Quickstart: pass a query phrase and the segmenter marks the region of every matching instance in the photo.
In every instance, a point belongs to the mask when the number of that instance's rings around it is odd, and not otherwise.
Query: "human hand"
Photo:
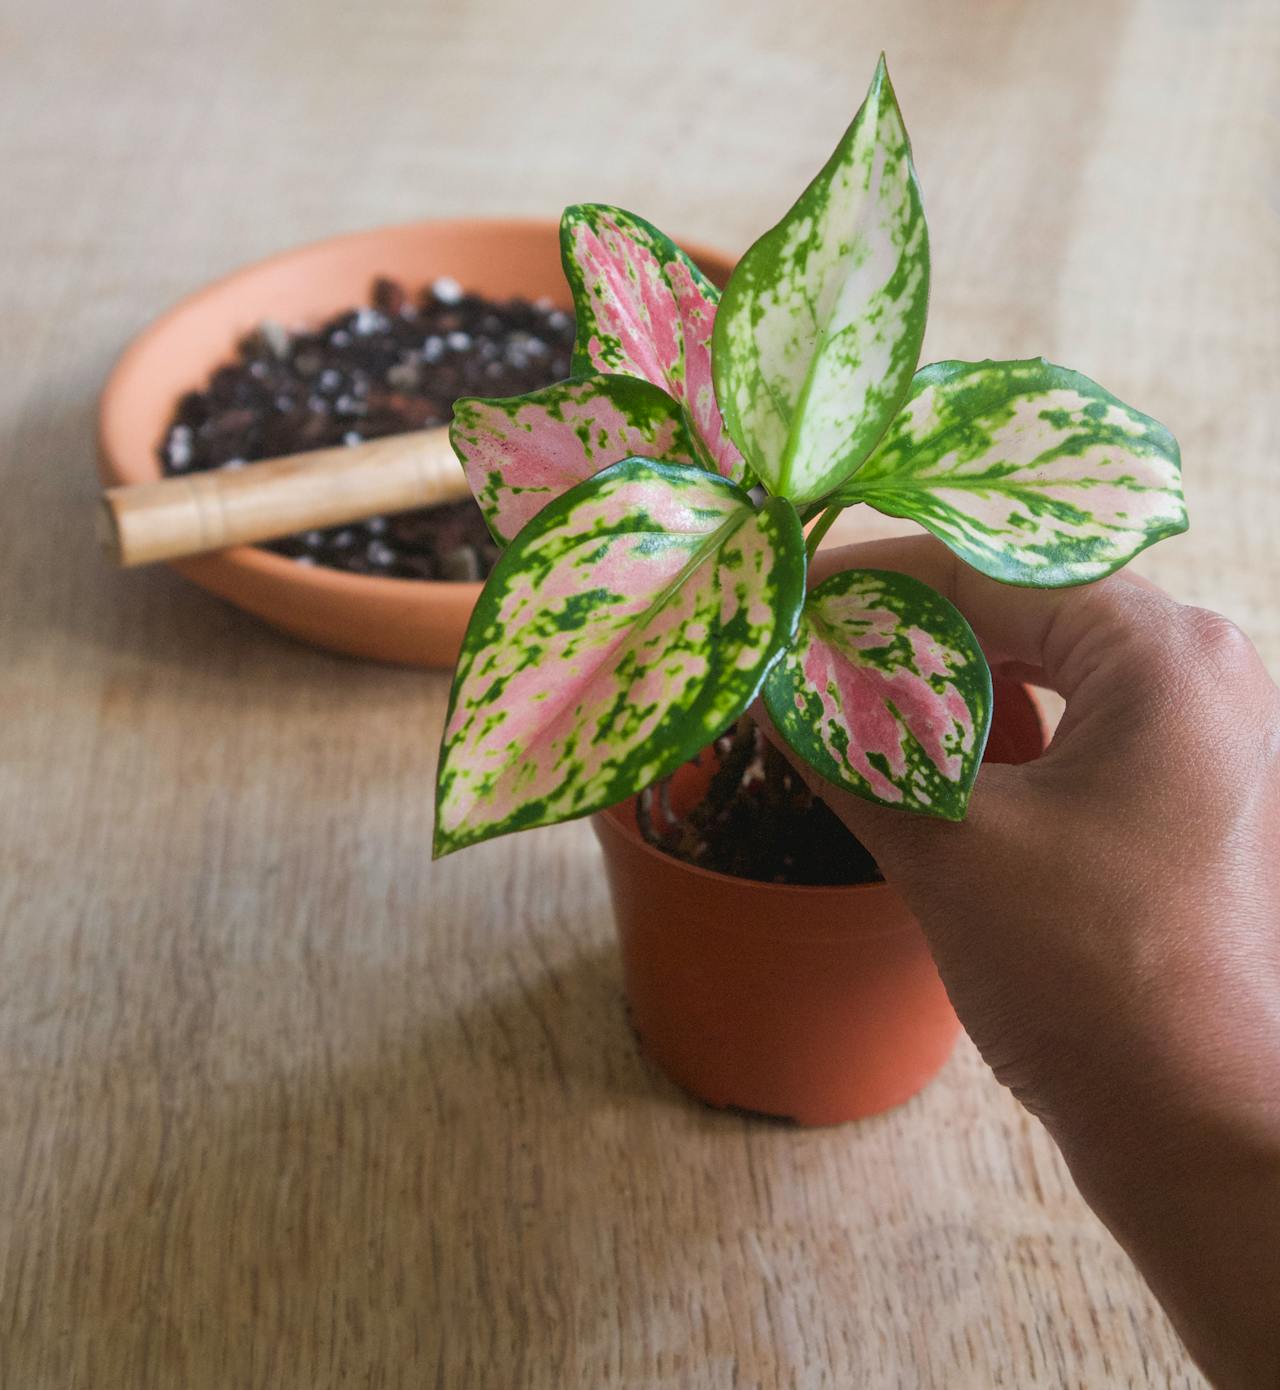
[[[797,769],[867,847],[918,916],[960,1018],[995,1073],[1052,1132],[1086,1198],[1129,1249],[1201,1363],[1222,1385],[1280,1386],[1280,695],[1246,636],[1220,615],[1184,606],[1123,573],[1087,587],[1043,592],[1000,585],[967,568],[929,537],[824,551],[814,566],[814,581],[851,566],[900,570],[930,583],[965,613],[996,670],[1059,691],[1067,708],[1048,751],[1034,763],[982,768],[965,822],[952,824],[887,809],[841,792],[797,760]]]

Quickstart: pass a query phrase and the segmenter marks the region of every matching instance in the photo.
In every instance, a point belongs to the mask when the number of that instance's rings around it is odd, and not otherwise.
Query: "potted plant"
[[[905,128],[882,57],[863,105],[827,163],[784,218],[748,250],[720,296],[680,249],[646,221],[610,206],[571,206],[561,222],[562,254],[578,317],[572,379],[520,399],[458,401],[452,439],[503,554],[479,598],[459,658],[439,762],[435,854],[513,831],[594,814],[609,861],[634,1021],[652,1052],[676,1079],[712,1101],[824,1123],[883,1108],[912,1094],[944,1060],[956,1028],[921,937],[890,887],[875,884],[819,889],[748,883],[684,864],[640,842],[631,798],[684,766],[762,699],[780,738],[835,787],[909,813],[961,819],[993,724],[993,679],[972,631],[955,607],[915,578],[883,571],[845,571],[806,591],[807,564],[836,515],[857,503],[918,522],[984,575],[1015,585],[1054,587],[1092,582],[1186,525],[1177,444],[1167,430],[1078,373],[1042,360],[933,363],[917,370],[929,288],[928,234]],[[1024,758],[1040,750],[1023,702],[1007,753]],[[700,794],[695,772],[676,778],[677,814]]]

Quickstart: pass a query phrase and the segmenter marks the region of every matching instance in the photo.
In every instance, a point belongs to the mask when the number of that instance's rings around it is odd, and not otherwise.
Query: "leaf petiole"
[[[832,504],[825,509],[816,523],[808,534],[806,541],[806,555],[808,560],[812,561],[819,545],[844,507],[839,504]]]

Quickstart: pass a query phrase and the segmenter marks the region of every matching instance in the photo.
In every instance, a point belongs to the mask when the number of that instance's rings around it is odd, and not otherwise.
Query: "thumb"
[[[1080,723],[1115,720],[1116,693],[1129,687],[1125,677],[1145,661],[1159,628],[1152,620],[1154,608],[1177,608],[1165,595],[1121,575],[1076,588],[1045,590],[1018,588],[996,582],[967,567],[933,537],[906,537],[822,551],[813,565],[812,582],[854,567],[894,570],[923,580],[954,604],[968,620],[994,667],[1056,690],[1067,699],[1067,713],[1053,746],[1040,760],[1020,767],[983,764],[963,823],[951,823],[874,803],[839,789],[803,762],[777,733],[762,708],[756,712],[762,727],[808,785],[863,843],[913,907],[920,908],[934,887],[999,865],[1002,847],[1016,843],[1028,815],[1045,815],[1043,791],[1069,777],[1081,754]]]

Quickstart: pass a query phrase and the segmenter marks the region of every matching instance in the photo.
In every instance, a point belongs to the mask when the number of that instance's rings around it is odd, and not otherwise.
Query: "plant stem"
[[[806,545],[807,558],[811,561],[815,554],[819,545],[842,510],[841,505],[833,504],[826,509],[808,534]]]

